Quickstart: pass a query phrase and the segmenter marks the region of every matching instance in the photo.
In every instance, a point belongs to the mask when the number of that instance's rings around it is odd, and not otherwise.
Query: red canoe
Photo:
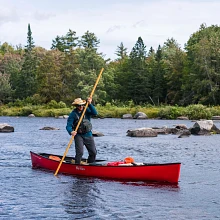
[[[108,163],[104,160],[96,160],[96,162],[91,164],[82,164],[78,165],[71,162],[75,159],[72,157],[65,157],[65,158],[59,170],[59,173],[66,173],[64,174],[83,176],[101,178],[118,180],[135,181],[150,181],[157,182],[178,183],[179,178],[180,174],[180,169],[181,163],[148,164],[144,163],[130,164],[120,164],[116,167],[114,163]],[[47,170],[56,171],[58,166],[60,162],[58,160],[62,160],[62,156],[57,155],[53,155],[45,153],[36,153],[30,152],[31,156],[32,164],[32,168],[41,168]]]

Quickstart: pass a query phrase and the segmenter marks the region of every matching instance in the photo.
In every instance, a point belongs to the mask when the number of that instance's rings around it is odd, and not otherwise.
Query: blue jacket
[[[83,111],[80,114],[77,110],[77,108],[75,108],[70,114],[67,121],[66,129],[70,135],[73,130],[73,126],[77,120],[80,118]],[[87,110],[86,108],[85,117],[86,118],[90,121],[91,120],[91,116],[97,115],[98,113],[94,106],[91,104],[89,104]],[[93,136],[92,135],[92,131],[91,131],[84,134],[79,134],[85,137]],[[77,113],[79,117],[79,118],[77,116],[75,112],[77,111],[79,113]],[[77,135],[79,135],[78,133]]]

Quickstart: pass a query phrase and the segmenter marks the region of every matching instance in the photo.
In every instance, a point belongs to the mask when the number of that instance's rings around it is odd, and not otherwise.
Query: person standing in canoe
[[[66,129],[70,135],[74,136],[75,146],[75,162],[76,164],[80,164],[83,155],[84,149],[84,144],[86,148],[87,148],[89,156],[88,157],[88,163],[92,163],[95,161],[97,153],[93,135],[92,134],[92,125],[90,121],[91,120],[91,116],[94,116],[98,114],[96,108],[90,103],[92,103],[92,99],[90,96],[87,100],[88,104],[88,108],[87,108],[83,119],[77,131],[75,131],[75,129],[82,114],[85,107],[86,102],[87,101],[80,98],[75,99],[73,103],[71,104],[75,106],[75,108],[70,114],[67,121]]]

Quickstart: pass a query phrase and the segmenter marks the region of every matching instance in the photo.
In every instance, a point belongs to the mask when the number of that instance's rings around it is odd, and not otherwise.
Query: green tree
[[[206,105],[210,104],[215,105],[220,104],[220,92],[219,88],[220,80],[220,67],[219,63],[220,59],[220,54],[218,49],[220,46],[220,29],[217,25],[213,25],[208,27],[204,24],[200,25],[200,30],[192,34],[186,45],[187,57],[187,73],[184,78],[184,84],[183,89],[184,93],[184,97],[188,97],[183,100],[184,104],[197,103],[206,104]]]
[[[141,37],[139,37],[129,56],[129,72],[127,76],[128,76],[126,84],[127,84],[127,90],[129,91],[130,95],[130,100],[133,100],[135,104],[139,104],[148,102],[149,100],[150,89],[149,78],[149,74],[147,70],[146,59],[146,47]]]
[[[99,46],[100,42],[100,41],[94,33],[87,31],[81,38],[79,41],[79,46],[81,46],[85,48],[86,49],[92,49],[97,50]]]
[[[131,75],[132,77],[132,73],[130,70],[130,62],[129,58],[126,58],[120,62],[115,61],[114,63],[115,67],[114,66],[115,71],[114,78],[114,82],[115,86],[113,87],[114,91],[113,89],[110,94],[112,94],[111,96],[113,100],[118,100],[124,102],[132,100],[132,91],[128,90],[128,85],[129,87],[128,80],[129,82]]]
[[[9,82],[9,75],[7,74],[2,74],[0,71],[0,104],[4,103],[8,103],[6,102],[10,101],[11,95],[13,91]]]
[[[31,29],[30,24],[28,24],[28,28],[27,39],[27,45],[25,47],[25,52],[27,53],[31,53],[33,48],[35,47],[32,35],[32,33]]]
[[[148,56],[154,55],[155,53],[154,49],[152,48],[154,47],[150,47],[150,49],[148,53]]]
[[[121,42],[119,46],[117,46],[117,49],[115,53],[118,57],[117,61],[118,60],[122,60],[126,58],[127,56],[127,48],[125,48],[122,42]]]
[[[74,54],[76,54],[78,49],[74,50],[69,53],[64,53],[66,54],[60,53],[60,63],[61,61],[60,70],[60,76],[62,80],[62,100],[63,102],[71,104],[73,100],[73,97],[75,97],[74,90],[76,85],[75,83],[79,80],[75,77],[74,73],[75,71],[80,65],[77,60],[77,56]]]
[[[153,84],[152,94],[151,95],[154,103],[160,105],[158,104],[163,103],[165,102],[166,92],[166,84],[164,76],[164,69],[163,54],[161,46],[159,45],[155,55],[155,64],[151,79]],[[152,89],[152,86],[151,87]]]
[[[13,46],[10,45],[6,42],[2,44],[1,43],[0,41],[0,54],[4,54],[3,55],[7,53],[13,53],[14,51],[14,50]]]
[[[20,72],[17,77],[17,81],[15,93],[16,98],[18,98],[22,99],[35,94],[37,90],[36,72],[37,60],[34,52],[33,50],[34,46],[35,48],[30,25],[31,24],[28,24],[27,43],[27,45],[25,47],[24,61]]]
[[[132,49],[131,54],[130,52],[130,57],[132,60],[133,61],[137,60],[139,63],[143,63],[144,60],[145,62],[146,56],[146,47],[141,37],[139,37],[135,45]]]
[[[2,65],[0,65],[0,71],[3,73],[8,75],[9,77],[9,81],[12,88],[14,90],[17,88],[18,80],[20,72],[22,68],[23,61],[23,57],[19,54],[15,53],[11,54],[12,53],[6,53],[2,61]]]
[[[41,61],[37,69],[37,73],[38,89],[37,93],[39,94],[43,101],[47,103],[53,100],[57,101],[57,102],[61,101],[65,94],[64,95],[62,89],[63,85],[62,78],[60,71],[62,66],[61,61],[61,53],[58,51],[54,50],[46,52],[46,53],[44,57]]]
[[[170,39],[169,39],[165,42],[162,50],[164,55],[163,61],[164,71],[165,72],[164,77],[166,81],[167,87],[167,92],[166,103],[171,104],[181,104],[180,100],[182,99],[182,88],[186,62],[186,54],[181,48],[177,41],[172,38]]]
[[[69,52],[73,50],[77,45],[77,41],[78,37],[74,36],[76,35],[76,32],[71,30],[70,28],[69,30],[65,36],[57,36],[53,41],[52,39],[52,44],[51,49],[57,49],[62,52]]]
[[[82,97],[86,97],[85,98],[89,95],[92,90],[93,86],[102,67],[106,68],[105,67],[105,61],[103,57],[99,54],[98,54],[96,50],[88,48],[87,49],[79,48],[75,51],[75,55],[77,66],[72,75],[72,93],[76,96],[72,98]],[[99,88],[96,93],[95,93],[93,98],[95,102],[96,101],[103,102],[104,98],[105,100],[106,93],[104,89],[103,78],[101,78],[99,84]]]

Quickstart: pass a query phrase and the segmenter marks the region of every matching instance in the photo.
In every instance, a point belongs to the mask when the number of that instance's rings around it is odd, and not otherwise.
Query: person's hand
[[[91,104],[92,102],[92,98],[90,97],[89,96],[87,100],[88,104]]]
[[[71,134],[73,136],[74,136],[78,133],[76,131],[72,131]]]

